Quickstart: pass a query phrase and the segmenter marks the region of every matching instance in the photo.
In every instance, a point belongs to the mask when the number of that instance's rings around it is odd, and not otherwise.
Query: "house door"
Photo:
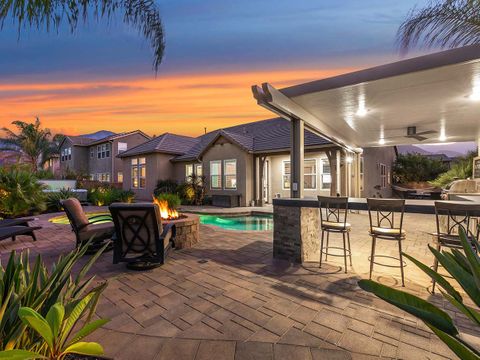
[[[270,192],[269,185],[269,177],[270,173],[269,166],[269,161],[267,160],[265,160],[263,171],[263,191],[264,201],[265,203],[269,203],[269,196]]]

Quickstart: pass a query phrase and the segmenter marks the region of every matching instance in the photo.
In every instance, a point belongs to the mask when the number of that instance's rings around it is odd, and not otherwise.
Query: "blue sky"
[[[252,1],[214,0],[166,0],[159,1],[166,34],[166,55],[159,74],[240,70],[259,70],[267,68],[283,68],[316,67],[322,68],[343,67],[360,67],[398,59],[394,44],[395,32],[412,6],[425,4],[427,1],[413,0],[394,1],[390,0],[325,0],[321,1],[305,0]],[[92,18],[88,24],[82,25],[72,35],[66,27],[58,33],[47,33],[41,29],[22,31],[19,40],[16,25],[7,21],[0,33],[0,75],[1,79],[62,79],[88,75],[90,77],[153,76],[151,65],[151,53],[148,44],[132,29],[115,20],[107,26],[106,21],[97,22]]]

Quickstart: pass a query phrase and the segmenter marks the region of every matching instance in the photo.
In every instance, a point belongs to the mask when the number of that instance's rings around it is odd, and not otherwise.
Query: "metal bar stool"
[[[439,252],[443,248],[463,250],[459,234],[462,227],[470,242],[473,248],[478,252],[473,240],[479,236],[480,227],[476,220],[480,215],[480,205],[474,203],[470,204],[451,201],[435,201],[436,226],[437,230],[433,235],[436,239],[436,248]],[[434,271],[438,271],[438,260],[435,258],[432,268]],[[436,282],[432,279],[432,292],[434,294]]]
[[[319,266],[321,269],[323,254],[325,254],[325,260],[328,260],[328,255],[333,256],[344,256],[345,272],[347,274],[347,255],[350,260],[350,266],[352,266],[352,262],[350,240],[349,234],[352,226],[347,222],[348,206],[348,197],[330,197],[318,196],[319,206],[320,211],[321,231],[320,258]],[[329,237],[330,233],[338,233],[342,234],[343,242],[343,247],[335,247],[329,246]],[[329,248],[334,249],[343,250],[343,255],[329,253]],[[326,232],[326,245],[324,248],[324,236]]]
[[[401,271],[402,286],[405,286],[404,277],[404,269],[405,263],[403,260],[401,243],[407,235],[403,229],[403,220],[405,204],[405,199],[388,199],[368,198],[367,203],[370,225],[370,229],[369,233],[372,238],[372,244],[370,260],[370,272],[369,277],[371,280],[374,264],[391,267],[399,267]],[[375,251],[377,239],[389,240],[398,242],[399,258],[386,255],[376,255]],[[375,261],[375,258],[389,258],[399,260],[400,266],[383,264]]]

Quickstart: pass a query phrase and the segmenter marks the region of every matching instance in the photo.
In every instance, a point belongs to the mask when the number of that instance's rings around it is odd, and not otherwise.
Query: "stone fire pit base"
[[[179,219],[175,220],[170,220],[166,222],[170,223],[174,223],[176,227],[175,249],[179,249],[190,248],[194,245],[200,241],[199,231],[199,227],[200,223],[198,215],[192,214],[183,213]]]

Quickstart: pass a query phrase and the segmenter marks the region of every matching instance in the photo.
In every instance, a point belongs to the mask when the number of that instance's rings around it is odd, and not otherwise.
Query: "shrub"
[[[435,180],[430,182],[433,185],[440,188],[444,188],[454,180],[462,179],[466,179],[472,176],[473,170],[473,159],[476,155],[476,152],[469,152],[466,156],[459,158],[454,162],[449,170],[442,174],[438,176]]]
[[[178,183],[174,180],[168,179],[166,180],[158,180],[156,187],[154,191],[154,195],[156,195],[164,193],[177,193],[178,191]]]
[[[436,306],[420,298],[403,291],[397,290],[370,280],[361,280],[358,284],[363,289],[374,294],[389,303],[419,318],[461,359],[480,359],[480,351],[463,339],[452,319],[447,313]],[[480,259],[476,252],[479,247],[478,241],[472,237],[473,247],[462,228],[460,226],[460,236],[463,249],[463,253],[457,249],[450,251],[439,251],[429,245],[430,250],[438,261],[461,286],[473,304],[480,308]],[[443,288],[442,295],[451,305],[462,313],[473,323],[473,327],[480,329],[480,313],[477,308],[473,308],[465,303],[460,293],[454,289],[445,276],[438,273],[409,255],[403,254]]]
[[[106,282],[96,287],[91,286],[94,276],[86,277],[88,271],[105,249],[106,245],[87,261],[79,270],[76,276],[72,276],[72,271],[81,257],[86,253],[90,244],[86,243],[85,245],[65,255],[61,255],[49,270],[43,261],[40,255],[36,257],[35,262],[31,261],[28,249],[16,254],[13,250],[5,268],[0,264],[0,350],[22,349],[28,351],[39,351],[39,348],[47,349],[40,344],[44,344],[33,329],[27,327],[21,319],[20,308],[28,308],[42,316],[48,318],[49,311],[56,304],[68,305],[66,309],[67,317],[72,311],[72,305],[81,302],[87,297],[93,298],[86,306],[89,312],[87,322],[93,316],[96,304],[106,286]],[[0,354],[0,358],[9,358],[8,356],[4,357]]]
[[[77,194],[70,189],[60,189],[62,190],[58,191],[47,193],[46,198],[46,203],[48,211],[57,212],[64,210],[61,204],[61,201],[70,198],[78,198]]]
[[[416,153],[409,153],[407,154],[399,154],[393,166],[393,176],[396,183],[421,182],[430,181],[434,179],[442,173],[448,170],[445,164],[439,160],[429,158],[423,155]]]
[[[44,211],[46,208],[44,189],[46,187],[38,182],[36,176],[32,173],[31,169],[21,166],[12,166],[10,167],[4,167],[0,168],[0,216],[5,217],[17,217]]]
[[[159,201],[166,201],[170,209],[177,209],[181,204],[181,200],[180,196],[176,194],[167,193],[163,193],[155,196],[155,198]]]
[[[129,190],[123,190],[112,187],[100,187],[91,189],[88,193],[88,197],[89,201],[95,205],[100,206],[107,206],[115,202],[124,202],[131,203],[134,199],[134,195],[133,191]]]
[[[35,174],[38,180],[39,179],[44,180],[48,180],[55,179],[55,177],[52,171],[51,170],[47,170],[41,169],[42,170],[37,170]]]

